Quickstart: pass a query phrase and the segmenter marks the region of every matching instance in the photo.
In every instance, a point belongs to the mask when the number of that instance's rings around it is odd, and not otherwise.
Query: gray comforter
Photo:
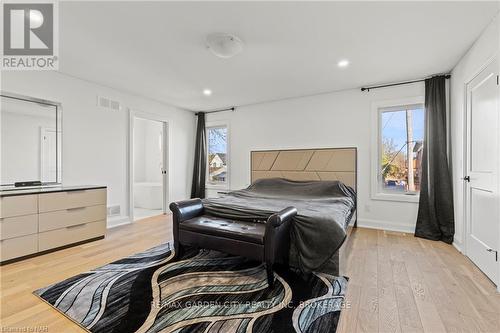
[[[318,269],[332,257],[342,244],[346,236],[347,226],[354,212],[355,202],[355,193],[353,189],[338,181],[292,181],[280,178],[260,179],[246,189],[231,192],[220,198],[204,199],[204,205],[207,213],[220,217],[244,220],[258,220],[264,223],[268,216],[289,206],[297,207],[298,213],[292,223],[290,259],[290,264],[304,272],[310,272]]]

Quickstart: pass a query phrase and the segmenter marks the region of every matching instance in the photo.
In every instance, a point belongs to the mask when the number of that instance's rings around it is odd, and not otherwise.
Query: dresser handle
[[[69,226],[66,227],[66,229],[72,229],[82,227],[86,225],[88,223],[83,223],[81,224]]]
[[[86,208],[87,207],[75,207],[73,208],[69,208],[65,210],[67,211],[73,211],[82,210]]]

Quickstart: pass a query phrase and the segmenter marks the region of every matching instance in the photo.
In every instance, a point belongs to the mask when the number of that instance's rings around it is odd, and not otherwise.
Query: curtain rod
[[[199,113],[203,113],[205,114],[221,112],[230,111],[235,111],[235,107],[231,107],[231,108],[222,109],[209,111],[200,111],[195,113],[195,115],[198,115]]]
[[[427,79],[417,79],[419,80],[406,81],[395,83],[381,85],[375,86],[363,87],[362,86],[361,91],[370,91],[371,89],[375,89],[387,87],[402,85],[410,84],[414,83],[421,82],[425,81]],[[444,79],[448,79],[452,76],[450,74],[447,74],[443,76],[446,78]]]

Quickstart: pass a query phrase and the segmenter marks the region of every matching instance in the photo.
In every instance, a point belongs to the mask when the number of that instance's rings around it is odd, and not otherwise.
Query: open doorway
[[[157,216],[165,213],[167,199],[167,132],[168,128],[166,122],[156,119],[152,119],[148,116],[136,114],[131,117],[131,130],[132,134],[131,151],[132,163],[131,182],[131,215],[134,221],[154,216]]]

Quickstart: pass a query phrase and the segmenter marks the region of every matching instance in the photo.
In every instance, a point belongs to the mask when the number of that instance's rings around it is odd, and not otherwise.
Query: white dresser
[[[0,191],[0,262],[4,264],[38,254],[42,254],[65,247],[103,238],[106,231],[106,208],[107,188],[100,186],[80,186],[76,187],[56,187],[26,190]]]

